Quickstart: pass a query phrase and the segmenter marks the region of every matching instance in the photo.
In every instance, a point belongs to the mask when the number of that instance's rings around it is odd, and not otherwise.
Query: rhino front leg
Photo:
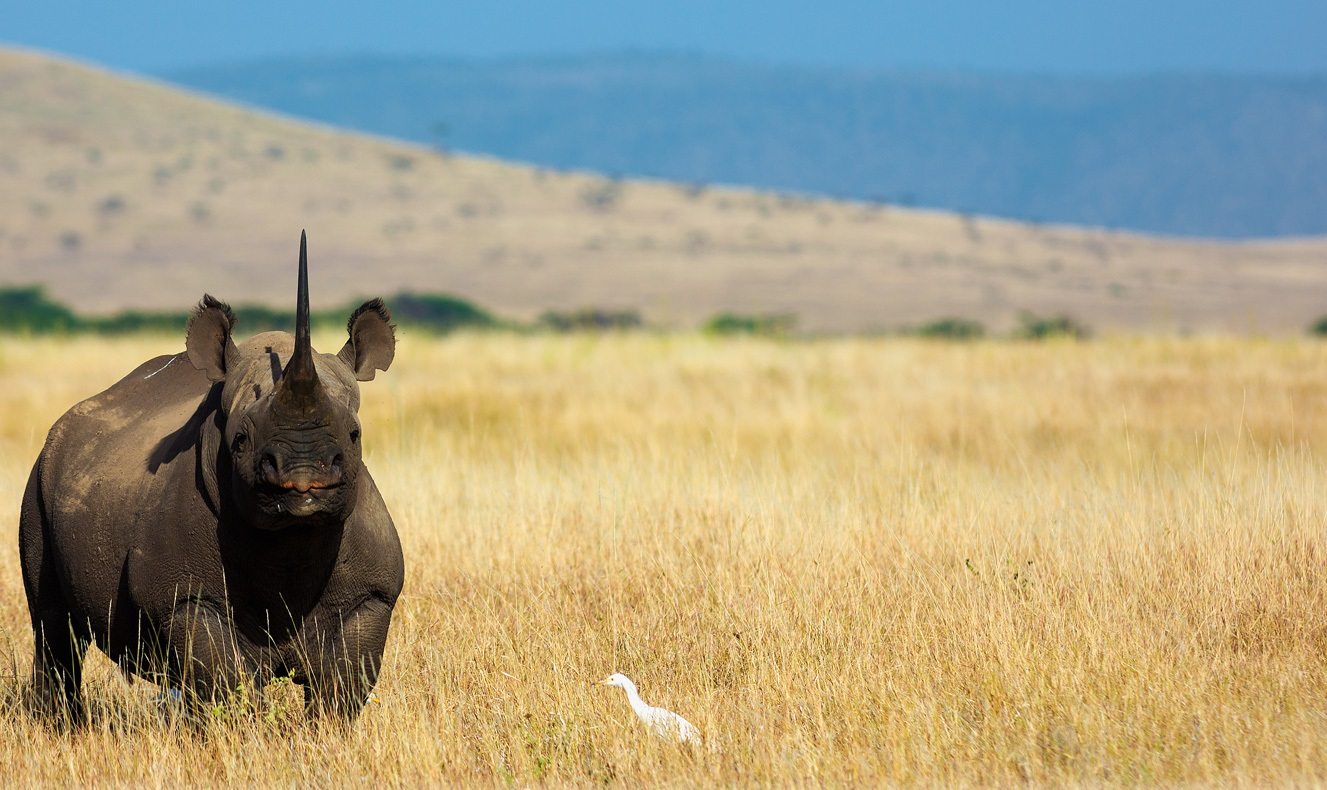
[[[208,705],[226,702],[250,674],[238,644],[233,624],[222,606],[208,600],[190,599],[178,604],[173,611],[165,637],[169,658],[169,680],[180,687],[195,719],[201,715]]]
[[[384,599],[371,597],[331,622],[321,620],[307,625],[315,630],[305,635],[305,642],[308,646],[305,693],[307,712],[310,717],[337,715],[348,720],[357,717],[372,691],[376,682],[385,645],[392,608]]]

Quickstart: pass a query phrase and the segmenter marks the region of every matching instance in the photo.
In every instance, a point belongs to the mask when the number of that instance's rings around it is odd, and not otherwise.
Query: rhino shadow
[[[161,438],[148,455],[146,468],[148,472],[155,475],[163,464],[169,463],[182,453],[198,445],[203,427],[209,418],[219,414],[222,388],[222,382],[217,382],[212,386],[186,422],[181,427]]]

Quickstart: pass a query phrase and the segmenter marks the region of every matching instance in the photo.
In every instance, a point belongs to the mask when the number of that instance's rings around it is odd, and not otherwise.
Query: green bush
[[[636,310],[610,310],[591,308],[583,308],[575,311],[548,311],[542,314],[537,322],[537,327],[557,332],[631,330],[643,327],[643,320]]]
[[[396,322],[414,325],[440,332],[446,332],[465,327],[474,328],[493,328],[499,323],[491,314],[470,302],[451,295],[402,293],[386,301]]]
[[[1039,340],[1061,337],[1083,339],[1090,336],[1090,329],[1066,315],[1044,317],[1025,311],[1020,314],[1018,327],[1013,334],[1016,339]]]
[[[184,332],[190,312],[159,312],[127,310],[109,316],[81,317],[64,305],[49,300],[40,286],[0,288],[0,331],[11,331],[41,333],[85,331],[115,334],[145,331]],[[446,295],[403,293],[387,301],[396,322],[443,332],[462,327],[494,327],[499,323],[491,314],[464,300]],[[294,331],[295,311],[258,305],[239,305],[232,308],[237,320],[237,330],[245,335],[270,330]],[[317,326],[342,326],[360,302],[356,301],[343,307],[314,311],[310,321]]]
[[[943,318],[922,324],[911,330],[911,334],[926,338],[961,340],[979,339],[985,336],[985,328],[980,322],[959,318]]]
[[[295,310],[276,309],[260,305],[237,305],[233,309],[237,322],[237,327],[242,328],[245,333],[253,333],[265,331],[281,330],[290,332],[294,330],[295,320]],[[311,324],[343,323],[349,315],[343,310],[335,311],[313,311],[310,316]]]
[[[703,326],[704,331],[711,334],[750,334],[770,336],[783,336],[789,334],[795,329],[796,317],[789,314],[744,314],[725,312],[711,317]]]
[[[183,333],[188,321],[188,314],[182,312],[178,313],[131,311],[119,312],[111,316],[88,319],[84,321],[87,328],[94,331],[110,334],[117,334],[146,331],[175,332]]]
[[[1309,333],[1316,336],[1327,336],[1327,315],[1326,315],[1316,320],[1308,329]]]
[[[21,286],[0,289],[0,329],[42,333],[71,331],[81,328],[81,321],[68,307],[48,299],[41,286]]]

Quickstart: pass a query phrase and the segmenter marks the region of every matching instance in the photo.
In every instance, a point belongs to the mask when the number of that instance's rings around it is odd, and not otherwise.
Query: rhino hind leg
[[[84,722],[81,687],[82,665],[90,639],[82,630],[75,627],[67,613],[54,613],[50,615],[34,616],[33,625],[36,643],[33,662],[33,697],[36,709],[62,726],[78,726]]]
[[[71,615],[47,541],[48,527],[40,495],[39,471],[41,462],[39,457],[25,491],[20,520],[20,552],[24,584],[34,636],[34,655],[32,669],[32,701],[38,711],[65,726],[82,723],[83,711],[81,692],[82,664],[90,639],[88,628]]]

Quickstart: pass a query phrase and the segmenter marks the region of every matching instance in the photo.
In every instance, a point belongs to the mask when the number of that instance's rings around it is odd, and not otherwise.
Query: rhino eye
[[[232,443],[232,453],[237,455],[241,454],[247,449],[248,441],[248,436],[244,433],[238,433],[235,437]]]
[[[358,443],[360,438],[360,429],[356,428],[350,431],[350,439],[352,443]]]

